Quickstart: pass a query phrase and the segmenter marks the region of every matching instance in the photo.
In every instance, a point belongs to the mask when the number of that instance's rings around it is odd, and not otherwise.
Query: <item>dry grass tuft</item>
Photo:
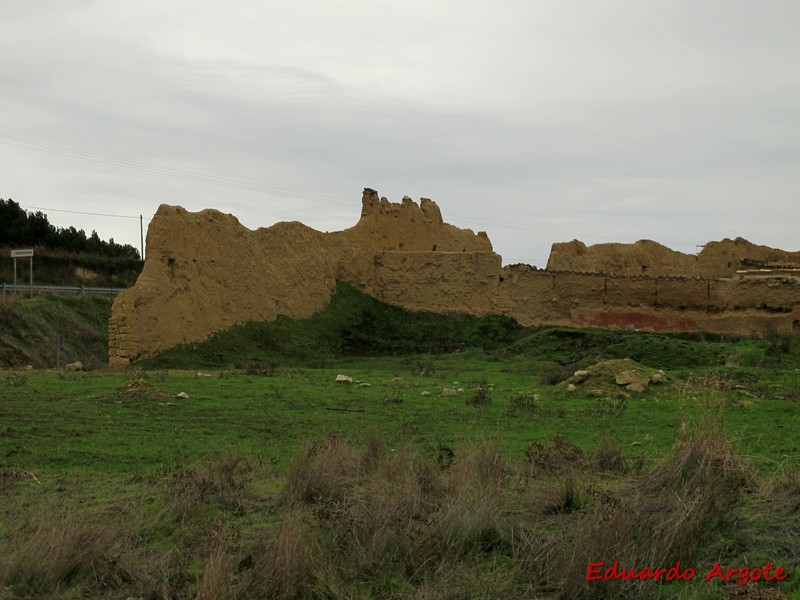
[[[320,549],[302,511],[294,509],[285,514],[274,533],[257,553],[257,559],[249,577],[237,594],[237,598],[273,598],[283,600],[298,600],[316,597],[316,592],[322,579],[321,572],[323,565]]]
[[[471,562],[488,555],[512,556],[513,527],[509,525],[504,504],[511,470],[500,449],[485,445],[462,453],[445,469],[433,459],[425,459],[406,444],[395,451],[388,448],[374,435],[363,448],[357,448],[337,436],[311,446],[291,469],[285,492],[285,500],[293,510],[312,516],[307,533],[314,532],[316,542],[306,541],[326,556],[339,557],[322,568],[318,560],[295,552],[303,564],[313,566],[301,571],[308,576],[313,572],[322,578],[314,584],[325,589],[334,580],[347,587],[360,580],[383,581],[386,587],[375,591],[378,596],[396,592],[394,585],[413,586],[463,561]]]
[[[693,436],[685,438],[678,443],[672,456],[635,482],[625,494],[598,494],[594,511],[585,520],[577,537],[562,591],[563,598],[624,597],[643,592],[644,588],[655,582],[593,582],[590,589],[585,579],[587,565],[591,562],[619,563],[624,568],[665,565],[669,567],[680,561],[685,565],[692,565],[699,557],[705,543],[724,527],[743,487],[748,482],[748,473],[734,454],[722,434],[714,427],[705,427]]]
[[[226,550],[229,540],[229,533],[223,528],[214,531],[212,535],[213,539],[213,544],[198,585],[196,600],[227,600],[235,598],[234,577],[236,566],[234,559]]]
[[[618,440],[609,436],[604,436],[600,444],[593,457],[593,463],[596,469],[605,472],[623,475],[629,471],[629,467],[622,450],[622,447]]]
[[[59,516],[54,518],[52,511],[41,511],[38,522],[29,533],[15,536],[14,552],[6,554],[0,561],[0,572],[2,576],[2,583],[11,587],[17,595],[24,597],[45,595],[53,593],[60,588],[78,582],[84,582],[96,585],[115,585],[128,578],[128,574],[119,562],[121,537],[118,533],[101,529],[88,520],[84,520],[76,516]]]

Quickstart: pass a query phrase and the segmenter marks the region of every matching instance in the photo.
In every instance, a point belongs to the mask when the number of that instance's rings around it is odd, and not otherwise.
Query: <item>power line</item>
[[[29,209],[52,212],[58,212],[83,215],[122,218],[139,220],[141,216],[124,215],[100,213],[89,212],[50,208],[30,206],[28,205],[20,205],[22,208]],[[142,217],[146,220],[151,220],[150,218]]]
[[[39,141],[0,134],[0,143],[7,144],[101,164],[135,170],[152,174],[257,192],[278,196],[331,202],[352,203],[350,199],[332,195],[291,189],[265,185],[258,183],[182,170],[125,159],[108,155],[89,152],[65,146],[51,144]]]

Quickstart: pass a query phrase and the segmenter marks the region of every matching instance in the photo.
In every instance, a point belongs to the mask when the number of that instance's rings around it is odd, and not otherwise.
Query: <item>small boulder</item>
[[[455,389],[451,388],[444,388],[442,391],[442,396],[446,396],[451,397],[449,396],[454,396],[458,393]]]
[[[636,393],[641,393],[645,391],[645,385],[638,382],[632,382],[626,386],[626,390]]]
[[[176,399],[187,399],[189,398],[188,394],[182,391],[175,395]]]
[[[567,390],[569,392],[575,392],[577,389],[576,385],[575,385],[571,383],[569,385],[568,383]]]
[[[79,361],[75,361],[77,362],[70,363],[65,365],[64,368],[65,371],[74,371],[72,372],[82,371],[83,369],[82,363]]]
[[[431,395],[429,391],[425,390],[427,391],[422,391],[420,394],[420,396],[425,397],[427,397]]]
[[[615,380],[618,385],[626,386],[635,383],[645,386],[649,383],[649,376],[634,369],[628,369],[617,372]]]
[[[340,374],[339,373],[336,377],[335,381],[339,383],[352,383],[353,381],[352,377],[346,375]]]
[[[586,370],[579,370],[574,373],[573,377],[576,384],[579,384],[585,381],[589,376],[590,372]]]
[[[650,383],[656,384],[665,382],[665,373],[664,375],[663,371],[660,371],[655,373],[651,374],[650,379]]]
[[[367,382],[361,382],[356,385],[360,388],[371,387],[371,384]]]

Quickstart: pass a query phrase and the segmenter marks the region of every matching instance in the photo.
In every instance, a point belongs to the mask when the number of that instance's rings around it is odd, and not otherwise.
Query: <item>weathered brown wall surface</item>
[[[109,326],[109,362],[120,367],[178,344],[199,341],[237,323],[274,320],[279,314],[303,319],[326,307],[339,280],[347,281],[382,300],[412,309],[477,314],[507,314],[525,325],[572,325],[671,331],[704,331],[750,335],[773,329],[786,333],[800,329],[800,285],[794,277],[780,276],[751,279],[735,275],[743,260],[785,263],[800,262],[800,254],[754,245],[740,238],[709,243],[697,256],[681,254],[649,240],[630,244],[604,244],[588,247],[577,241],[554,245],[547,271],[523,265],[504,267],[485,233],[475,233],[444,223],[438,205],[427,199],[392,204],[372,190],[364,190],[361,216],[355,227],[339,232],[324,234],[296,222],[284,222],[253,231],[242,226],[235,217],[212,210],[190,213],[180,207],[161,205],[148,229],[146,266],[134,287],[117,296]]]
[[[737,270],[748,266],[746,261],[783,264],[800,263],[800,252],[791,252],[753,244],[742,238],[707,243],[696,256],[675,251],[651,240],[641,240],[631,244],[610,243],[587,246],[578,240],[553,244],[547,266],[547,270],[634,276],[665,277],[691,277],[714,278],[733,276]]]
[[[135,286],[119,295],[114,304],[109,325],[109,365],[121,366],[179,344],[203,340],[215,332],[246,321],[270,321],[281,315],[298,318],[307,317],[327,307],[338,280],[344,280],[374,294],[377,252],[433,253],[491,253],[491,243],[484,232],[475,233],[444,223],[438,205],[425,198],[418,204],[406,197],[399,205],[380,198],[375,190],[364,190],[361,216],[357,224],[346,231],[324,234],[297,222],[284,222],[253,231],[242,226],[235,217],[212,210],[191,213],[178,206],[161,205],[148,228],[146,264]]]

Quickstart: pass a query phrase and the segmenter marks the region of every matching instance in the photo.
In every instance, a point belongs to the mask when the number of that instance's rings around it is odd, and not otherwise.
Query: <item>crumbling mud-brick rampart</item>
[[[109,326],[109,365],[123,366],[176,345],[204,340],[214,333],[245,321],[272,321],[279,315],[303,319],[327,307],[338,280],[345,281],[384,301],[412,309],[475,314],[505,314],[525,325],[591,326],[666,331],[702,331],[751,335],[771,331],[800,333],[800,281],[790,267],[800,261],[800,254],[758,246],[741,239],[709,243],[697,256],[678,253],[649,240],[630,244],[604,244],[588,247],[578,241],[554,245],[547,269],[539,270],[524,264],[504,267],[486,235],[445,224],[438,206],[432,200],[389,202],[372,189],[364,189],[361,217],[355,226],[341,232],[322,233],[297,222],[283,222],[253,231],[242,226],[235,217],[211,210],[192,213],[176,206],[161,205],[151,223],[147,235],[147,260],[135,286],[116,297]],[[742,268],[774,264],[785,268],[739,274]]]

